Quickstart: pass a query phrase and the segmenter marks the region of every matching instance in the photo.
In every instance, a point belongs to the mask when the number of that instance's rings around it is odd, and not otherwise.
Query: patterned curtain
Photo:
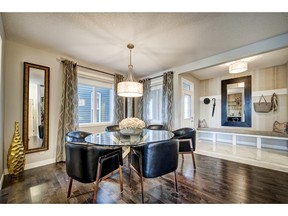
[[[172,130],[172,117],[173,99],[173,72],[171,71],[163,74],[163,83],[162,102],[162,120],[164,127],[168,130]]]
[[[142,83],[143,83],[143,96],[138,99],[138,108],[137,117],[145,122],[146,125],[149,125],[150,123],[148,119],[149,107],[149,103],[148,105],[150,95],[151,87],[151,79],[145,79],[143,80],[138,81]]]
[[[124,97],[121,97],[117,95],[117,85],[118,83],[123,81],[124,80],[124,76],[119,74],[115,74],[114,81],[114,90],[115,88],[114,95],[115,106],[114,113],[113,117],[114,115],[113,123],[115,124],[119,124],[119,123],[123,118],[124,120]]]
[[[64,63],[63,77],[62,98],[61,106],[60,115],[58,126],[57,146],[56,153],[56,162],[66,161],[65,148],[65,136],[67,132],[79,129],[78,118],[78,98],[77,87],[78,83],[77,78],[77,65],[70,61],[66,60],[62,63]]]

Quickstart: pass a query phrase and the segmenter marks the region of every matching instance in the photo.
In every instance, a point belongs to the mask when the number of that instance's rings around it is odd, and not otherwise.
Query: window
[[[182,86],[184,90],[190,91],[191,89],[191,84],[185,82],[181,83],[184,85]]]
[[[191,118],[191,95],[185,94],[184,95],[184,119],[188,119]]]
[[[192,116],[192,111],[191,113],[192,107],[192,88],[191,83],[190,83],[187,81],[182,81],[183,97],[183,109],[184,119],[190,119]]]
[[[114,107],[113,98],[113,86],[111,82],[111,84],[107,84],[94,80],[89,79],[79,78],[78,91],[78,110],[79,124],[96,123],[104,123],[102,122],[108,123],[112,122],[113,112],[112,108]]]
[[[162,86],[161,82],[155,82],[151,83],[151,89],[149,98],[150,98],[149,102],[148,115],[148,120],[153,124],[154,122],[154,124],[158,123],[161,124],[162,118]]]

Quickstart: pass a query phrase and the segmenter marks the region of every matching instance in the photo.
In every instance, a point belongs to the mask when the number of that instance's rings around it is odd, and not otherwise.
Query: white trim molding
[[[26,164],[25,165],[25,166],[24,170],[28,170],[30,169],[39,167],[51,164],[56,163],[56,158],[52,158],[52,159],[45,160],[37,162]],[[5,175],[9,174],[8,169],[5,169],[4,172]]]
[[[288,89],[286,88],[282,88],[284,89],[276,89],[268,90],[260,91],[256,91],[252,92],[252,97],[260,97],[263,93],[263,96],[272,96],[274,92],[275,93],[277,94],[275,95],[283,95],[288,94]]]

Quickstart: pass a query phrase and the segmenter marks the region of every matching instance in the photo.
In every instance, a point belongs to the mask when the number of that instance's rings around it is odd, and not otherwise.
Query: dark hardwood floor
[[[217,204],[231,204],[250,203],[257,204],[288,203],[288,173],[281,172],[238,163],[196,154],[197,171],[193,170],[191,156],[185,155],[184,162],[180,156],[177,171],[178,179],[179,194],[176,193],[174,187],[174,177],[173,173],[157,178],[144,180],[144,190],[145,203],[155,204],[200,204],[204,203],[208,204],[212,203]],[[2,190],[0,192],[0,203],[13,203],[22,204],[39,203],[41,204],[52,203],[56,204],[61,203],[91,203],[92,201],[94,184],[84,184],[74,181],[72,189],[72,195],[70,199],[66,199],[69,180],[68,179],[65,168],[65,163],[53,164],[25,171],[22,177],[15,179],[6,174]],[[121,195],[120,190],[118,173],[113,174],[111,177],[100,183],[100,187],[97,198],[96,203],[111,203],[126,204],[141,203],[141,189],[138,176],[134,173],[133,175],[132,188],[130,189],[128,184],[129,176],[128,163],[126,159],[123,169],[124,192]]]

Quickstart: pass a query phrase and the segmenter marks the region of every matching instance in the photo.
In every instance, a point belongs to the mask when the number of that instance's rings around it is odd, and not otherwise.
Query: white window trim
[[[100,112],[101,114],[101,106],[100,106],[98,102],[97,104],[97,95],[101,104],[102,100],[102,94],[98,92],[96,92],[95,100],[95,104],[94,105],[96,109],[95,116],[93,117],[99,121],[101,121],[101,117],[99,114],[99,119],[97,119],[97,112]]]
[[[95,127],[102,126],[106,126],[111,125],[112,122],[102,122],[98,123],[83,123],[79,124],[79,127],[84,128]]]
[[[84,78],[78,77],[78,84],[88,85],[90,86],[94,86],[106,88],[113,88],[114,84],[113,86],[113,83],[109,83],[100,81],[93,79]]]

